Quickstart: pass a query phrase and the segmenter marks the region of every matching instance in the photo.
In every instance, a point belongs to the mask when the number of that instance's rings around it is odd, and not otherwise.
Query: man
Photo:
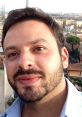
[[[79,93],[71,83],[65,78],[64,79],[64,74],[63,70],[68,67],[68,54],[67,50],[64,46],[64,37],[61,29],[54,19],[47,14],[40,10],[33,8],[23,8],[25,9],[20,9],[11,11],[8,15],[7,19],[6,19],[3,27],[2,40],[2,45],[4,53],[5,58],[4,59],[4,63],[6,67],[7,72],[8,80],[11,86],[14,90],[17,93],[18,97],[14,103],[12,105],[1,117],[46,117],[80,117],[82,116],[81,111],[82,111],[81,106],[80,94]]]

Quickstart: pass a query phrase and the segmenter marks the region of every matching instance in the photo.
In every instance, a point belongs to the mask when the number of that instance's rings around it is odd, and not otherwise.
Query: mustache
[[[26,70],[22,69],[18,69],[18,70],[13,76],[13,77],[15,80],[17,76],[18,77],[20,75],[27,75],[34,74],[42,76],[40,77],[45,77],[45,76],[44,72],[40,71],[41,70],[30,69]]]

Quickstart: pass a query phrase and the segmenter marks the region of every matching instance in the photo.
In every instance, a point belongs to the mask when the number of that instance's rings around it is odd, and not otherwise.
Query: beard
[[[35,70],[33,69],[27,70],[29,71],[19,70],[13,77],[14,83],[10,82],[12,81],[8,79],[9,83],[16,93],[20,98],[20,99],[26,103],[30,103],[39,101],[44,97],[52,91],[57,89],[56,88],[60,83],[62,79],[63,75],[63,67],[61,63],[57,68],[55,72],[45,74],[44,72]],[[40,84],[37,86],[36,85],[32,86],[28,86],[22,87],[22,90],[20,89],[15,80],[15,76],[16,77],[21,74],[21,75],[24,74],[35,74],[33,73],[42,75]]]

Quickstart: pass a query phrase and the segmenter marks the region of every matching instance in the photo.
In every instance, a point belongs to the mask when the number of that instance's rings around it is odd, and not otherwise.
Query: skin
[[[64,53],[67,52],[66,48],[62,48],[61,51],[61,56],[60,56],[56,40],[56,35],[55,38],[52,32],[47,25],[39,21],[35,20],[28,20],[30,21],[26,21],[18,23],[11,27],[8,31],[5,37],[4,44],[4,49],[5,57],[4,61],[7,71],[8,80],[10,84],[24,102],[25,102],[24,107],[22,114],[23,117],[28,116],[44,117],[45,113],[48,116],[54,116],[51,114],[55,112],[55,115],[59,116],[62,107],[65,101],[66,97],[66,91],[67,93],[66,85],[65,81],[63,77],[63,66],[65,69],[68,65],[68,60],[67,53]],[[58,108],[53,110],[53,106],[57,104],[58,105],[57,101],[59,104]],[[44,114],[39,115],[41,114],[38,115],[39,111]],[[20,71],[19,74],[16,75],[17,71]],[[37,112],[32,110],[39,110],[38,111],[37,115],[36,113]],[[48,107],[49,106],[49,102],[51,99],[50,107]],[[48,108],[46,108],[49,110],[45,110],[46,105]],[[49,109],[52,108],[52,110],[50,113]],[[61,99],[62,97],[62,101],[60,101]],[[43,110],[40,108],[44,108]],[[30,68],[30,72],[29,70]]]

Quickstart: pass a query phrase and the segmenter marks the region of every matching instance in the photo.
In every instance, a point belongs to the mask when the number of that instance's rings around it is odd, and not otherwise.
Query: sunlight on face
[[[31,101],[35,101],[39,100],[53,90],[57,89],[56,88],[60,83],[63,76],[63,69],[61,61],[57,44],[55,38],[50,30],[47,25],[41,22],[33,20],[29,20],[31,21],[26,21],[19,23],[18,23],[10,28],[6,35],[4,42],[5,60],[6,69],[7,69],[8,80],[10,84],[17,93],[23,100],[27,102]]]

